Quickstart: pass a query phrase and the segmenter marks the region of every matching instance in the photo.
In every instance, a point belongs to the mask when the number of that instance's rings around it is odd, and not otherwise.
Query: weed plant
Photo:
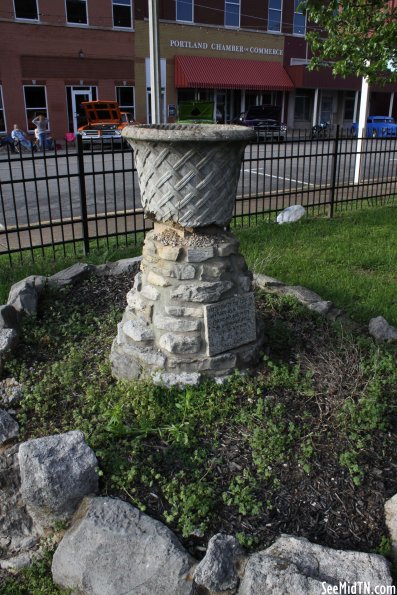
[[[311,313],[291,298],[281,298],[264,293],[257,294],[258,309],[265,322],[266,351],[254,374],[236,375],[223,385],[208,381],[198,387],[174,388],[153,385],[150,381],[118,382],[112,379],[108,357],[122,309],[96,297],[104,280],[83,283],[80,297],[78,289],[47,293],[40,306],[39,321],[26,318],[18,356],[8,364],[8,373],[23,383],[23,397],[17,412],[23,439],[80,429],[98,456],[102,493],[117,495],[168,524],[191,547],[204,541],[217,530],[235,534],[246,547],[262,546],[273,541],[281,527],[292,533],[296,517],[284,518],[281,502],[284,498],[290,507],[303,506],[309,486],[319,481],[331,482],[321,474],[323,466],[348,489],[348,498],[355,498],[355,489],[366,502],[370,497],[373,465],[382,465],[382,457],[395,456],[392,422],[395,414],[397,381],[396,351],[391,348],[377,346],[370,339],[350,336]],[[334,535],[323,509],[321,522],[306,527],[304,534],[333,545],[340,545],[342,539]],[[365,527],[368,545],[377,546],[378,529]],[[99,313],[85,299],[88,288],[94,293]],[[327,507],[333,492],[328,485],[322,506]],[[375,448],[378,453],[373,461],[368,456]]]

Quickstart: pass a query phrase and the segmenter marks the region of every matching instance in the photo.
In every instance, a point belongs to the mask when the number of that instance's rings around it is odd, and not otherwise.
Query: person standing
[[[47,118],[43,115],[39,115],[32,120],[32,122],[37,128],[37,134],[39,142],[40,149],[43,150],[48,148],[47,144],[47,140],[48,126],[49,122]]]

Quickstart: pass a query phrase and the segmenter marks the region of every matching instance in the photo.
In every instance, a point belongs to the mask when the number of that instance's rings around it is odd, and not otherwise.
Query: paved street
[[[299,141],[279,143],[253,144],[246,148],[237,194],[238,199],[237,212],[243,213],[256,211],[251,201],[260,199],[260,209],[266,210],[294,202],[309,204],[326,200],[326,193],[334,175],[347,196],[354,177],[356,139],[339,140],[339,155],[334,170],[334,140],[324,140],[312,143]],[[49,153],[44,157],[37,153],[32,161],[30,154],[14,155],[9,163],[5,155],[0,155],[0,223],[9,230],[15,226],[42,224],[54,219],[64,223],[80,217],[81,213],[77,155],[73,153],[69,155]],[[85,185],[88,216],[95,220],[103,214],[112,215],[128,212],[132,218],[142,212],[136,173],[133,168],[131,151],[103,154],[98,152],[84,153]],[[371,186],[378,185],[379,180],[389,180],[390,185],[395,184],[397,166],[396,139],[373,141],[369,139],[363,147],[368,153],[362,157],[362,179],[367,181],[367,196],[371,196]]]

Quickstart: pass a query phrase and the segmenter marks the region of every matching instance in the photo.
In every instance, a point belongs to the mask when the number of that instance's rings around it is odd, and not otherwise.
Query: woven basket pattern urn
[[[133,148],[138,176],[142,203],[146,216],[153,217],[160,222],[172,222],[186,228],[204,227],[212,224],[223,226],[228,225],[232,217],[244,148],[248,142],[255,139],[255,134],[251,129],[232,125],[163,124],[129,126],[124,129],[123,135]]]

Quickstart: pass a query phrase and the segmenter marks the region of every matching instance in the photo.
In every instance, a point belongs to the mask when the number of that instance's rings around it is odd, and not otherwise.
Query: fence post
[[[89,252],[89,233],[88,228],[87,205],[86,195],[85,176],[84,162],[83,145],[82,139],[80,134],[77,134],[77,146],[78,168],[79,189],[82,226],[83,238],[84,253],[86,256]]]
[[[341,126],[337,125],[335,138],[334,143],[334,148],[332,156],[332,162],[331,181],[329,197],[329,209],[328,214],[329,218],[332,218],[334,214],[334,209],[336,186],[336,181],[337,165],[339,145],[339,135],[340,127]]]

